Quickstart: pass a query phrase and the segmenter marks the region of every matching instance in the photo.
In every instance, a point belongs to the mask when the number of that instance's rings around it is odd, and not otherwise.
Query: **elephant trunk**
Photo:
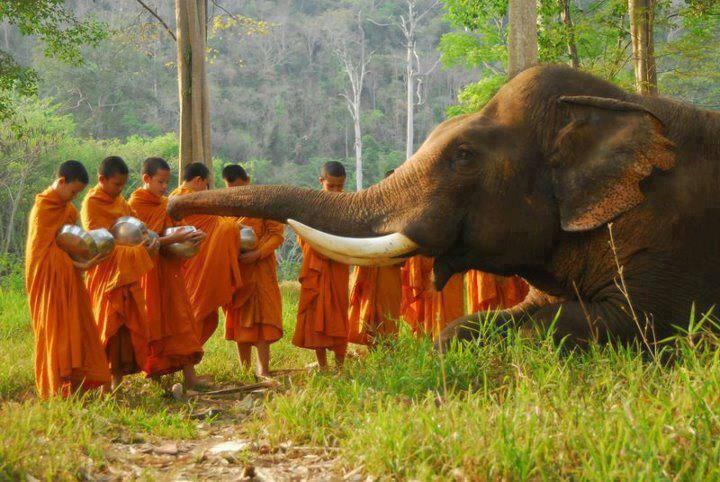
[[[290,220],[291,227],[315,248],[330,258],[350,264],[378,265],[389,264],[398,257],[417,249],[417,245],[401,233],[405,224],[403,219],[405,211],[400,201],[411,199],[403,190],[403,186],[414,185],[406,178],[412,174],[406,171],[397,174],[366,190],[358,192],[328,192],[291,186],[245,186],[201,192],[170,198],[168,212],[177,219],[193,214],[205,214],[262,218],[286,223]]]

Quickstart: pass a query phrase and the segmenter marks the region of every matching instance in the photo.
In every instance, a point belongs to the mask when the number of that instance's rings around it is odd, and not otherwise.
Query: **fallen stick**
[[[277,381],[265,381],[257,383],[246,385],[239,387],[202,392],[188,393],[186,398],[196,398],[205,396],[222,395],[241,393],[249,392],[257,389],[266,388],[274,388],[280,385]]]

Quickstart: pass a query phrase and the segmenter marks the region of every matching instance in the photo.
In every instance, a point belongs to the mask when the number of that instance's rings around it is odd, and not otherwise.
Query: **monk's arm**
[[[284,225],[280,223],[270,222],[268,224],[266,233],[263,237],[257,249],[260,253],[259,256],[262,259],[274,254],[275,250],[284,242]]]

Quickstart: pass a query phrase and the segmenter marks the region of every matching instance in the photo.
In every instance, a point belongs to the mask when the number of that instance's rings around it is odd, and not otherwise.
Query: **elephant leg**
[[[552,329],[555,341],[564,340],[569,346],[583,346],[592,341],[602,342],[615,341],[623,343],[631,343],[639,340],[645,344],[654,344],[656,338],[651,326],[635,321],[621,302],[610,301],[583,303],[576,301],[566,301],[547,304],[543,306],[531,305],[519,306],[509,310],[500,311],[495,322],[507,328],[517,327],[527,334],[533,334],[538,331],[542,332]],[[486,313],[477,313],[457,319],[445,328],[436,342],[436,347],[444,349],[454,340],[468,341],[477,339]]]
[[[569,346],[584,346],[591,342],[597,342],[604,343],[612,341],[623,343],[632,343],[638,341],[648,344],[654,344],[656,340],[651,326],[644,321],[636,321],[629,315],[623,303],[610,301],[583,303],[576,301],[568,301],[561,303],[549,305],[541,308],[528,318],[522,328],[525,331],[546,331],[552,329],[554,339],[558,342],[563,339]]]
[[[523,302],[511,308],[494,312],[479,312],[456,319],[445,327],[435,342],[436,349],[444,350],[453,340],[468,341],[478,339],[487,316],[494,317],[494,323],[504,329],[522,326],[540,308],[557,302],[559,299],[531,287],[527,297]]]
[[[494,318],[494,323],[504,329],[508,329],[512,327],[521,325],[523,318],[514,313],[509,310],[501,310],[497,312],[480,312],[464,316],[455,320],[447,325],[442,331],[435,343],[436,348],[445,349],[453,340],[466,341],[471,341],[477,339],[482,331],[486,317]]]

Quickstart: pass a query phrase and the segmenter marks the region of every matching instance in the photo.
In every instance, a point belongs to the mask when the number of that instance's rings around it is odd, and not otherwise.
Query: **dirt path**
[[[365,480],[360,468],[351,471],[343,470],[338,458],[337,450],[333,448],[298,446],[288,442],[273,447],[268,441],[251,436],[244,428],[243,420],[261,414],[268,389],[262,389],[251,393],[198,398],[194,404],[194,410],[191,416],[197,423],[198,438],[191,440],[152,440],[152,444],[140,436],[129,435],[123,439],[113,441],[107,455],[107,466],[100,468],[88,468],[87,479],[101,481],[135,480],[140,479],[183,481],[206,480],[308,481],[345,480],[356,482]]]

